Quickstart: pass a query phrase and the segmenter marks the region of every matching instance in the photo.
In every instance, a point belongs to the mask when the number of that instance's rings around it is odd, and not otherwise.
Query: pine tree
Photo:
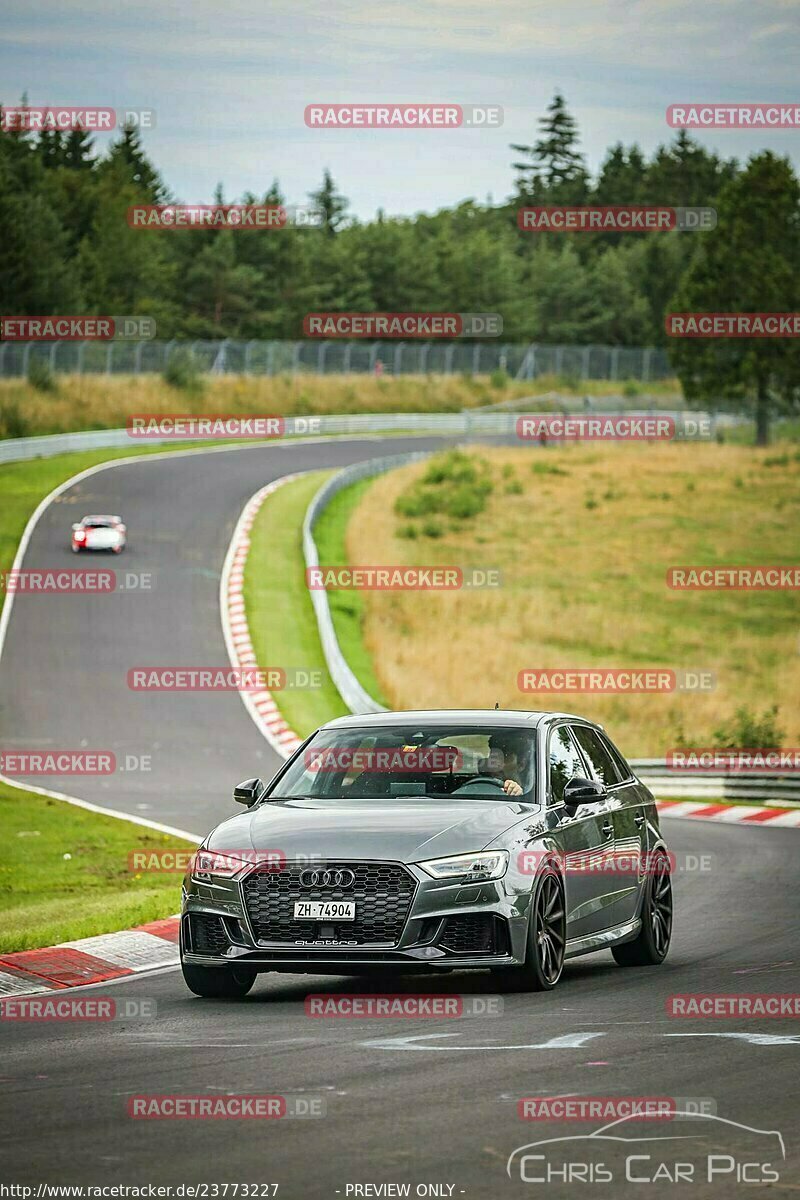
[[[344,221],[347,210],[348,202],[347,198],[337,192],[330,171],[326,169],[323,176],[323,182],[319,189],[309,194],[309,198],[314,206],[322,212],[322,226],[329,235],[334,235],[339,229]]]
[[[557,91],[546,114],[539,122],[541,137],[531,146],[512,144],[511,148],[529,159],[511,164],[519,173],[517,184],[519,193],[539,198],[543,191],[556,196],[568,191],[585,190],[587,178],[583,157],[577,148],[579,142],[577,124],[567,109],[564,97]]]
[[[112,169],[123,165],[127,177],[134,186],[141,201],[152,203],[163,203],[168,197],[167,191],[159,174],[145,154],[142,145],[140,133],[135,126],[129,125],[123,129],[121,137],[111,147],[106,162]]]

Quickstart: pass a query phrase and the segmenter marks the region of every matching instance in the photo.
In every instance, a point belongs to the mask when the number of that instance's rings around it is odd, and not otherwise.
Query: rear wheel
[[[642,911],[642,927],[636,939],[611,948],[616,963],[622,966],[657,965],[665,960],[670,946],[673,917],[673,903],[669,860],[664,850],[657,850],[651,858],[651,869],[645,885],[645,893]]]
[[[182,962],[181,966],[184,979],[189,989],[196,995],[207,998],[225,998],[232,999],[244,997],[252,987],[257,973],[242,967],[218,968],[198,966]]]
[[[498,975],[505,990],[527,992],[550,990],[557,985],[563,970],[566,942],[566,909],[563,885],[560,877],[554,869],[547,867],[540,877],[532,903],[531,917],[529,922],[526,960],[523,966],[498,971]]]

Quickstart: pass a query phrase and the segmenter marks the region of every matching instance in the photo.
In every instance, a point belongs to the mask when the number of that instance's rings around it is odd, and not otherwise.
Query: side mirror
[[[564,803],[572,808],[582,804],[598,803],[605,798],[606,793],[601,784],[579,776],[573,776],[566,784],[563,796]]]
[[[80,523],[73,523],[72,526],[72,530],[75,531],[79,530],[81,527]]]
[[[118,526],[118,530],[122,532],[126,532],[126,525],[123,523],[119,523]]]
[[[260,778],[256,777],[244,781],[235,787],[233,791],[233,800],[249,807],[256,803],[265,791],[265,786]]]

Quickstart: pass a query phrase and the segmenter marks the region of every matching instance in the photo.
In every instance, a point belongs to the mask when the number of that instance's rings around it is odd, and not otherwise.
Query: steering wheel
[[[486,785],[490,785],[503,793],[503,781],[494,776],[482,775],[478,775],[461,786],[451,793],[452,796],[471,794],[485,791]]]

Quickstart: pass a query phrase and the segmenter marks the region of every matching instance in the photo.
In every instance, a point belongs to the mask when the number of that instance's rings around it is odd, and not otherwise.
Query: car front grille
[[[439,946],[459,955],[495,954],[495,916],[490,913],[463,913],[446,918],[443,932],[439,939]]]
[[[369,945],[395,946],[399,941],[406,923],[416,887],[415,878],[399,864],[336,861],[325,863],[325,870],[349,869],[355,877],[352,886],[302,887],[299,878],[306,868],[288,865],[282,870],[257,870],[246,877],[243,883],[244,901],[256,941],[275,943],[313,942],[321,940]],[[324,922],[294,919],[294,903],[302,900],[337,901],[355,901],[355,921]]]

